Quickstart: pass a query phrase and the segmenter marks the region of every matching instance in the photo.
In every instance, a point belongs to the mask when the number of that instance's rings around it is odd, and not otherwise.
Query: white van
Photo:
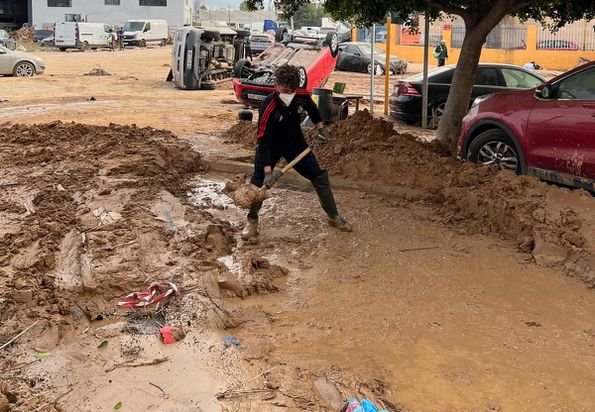
[[[143,47],[150,43],[160,44],[161,46],[165,46],[169,34],[167,20],[128,20],[123,27],[123,42],[127,45],[135,45]]]
[[[54,31],[55,44],[62,52],[69,48],[76,48],[82,50],[86,50],[90,48],[107,47],[109,43],[109,39],[111,31],[111,27],[107,24],[99,23],[71,22],[60,22],[55,24]]]

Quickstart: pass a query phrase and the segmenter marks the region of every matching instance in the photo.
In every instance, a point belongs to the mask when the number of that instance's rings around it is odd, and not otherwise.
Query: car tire
[[[521,155],[517,149],[515,143],[507,133],[500,129],[491,129],[479,134],[471,143],[467,155],[467,160],[476,163],[486,165],[492,165],[502,169],[513,170],[518,174],[523,174],[523,167]]]
[[[89,49],[89,45],[88,41],[85,41],[81,43],[80,49],[81,51],[85,51]]]
[[[144,46],[145,48],[147,44],[145,39],[142,39],[141,41],[140,39],[139,46],[144,48]]]
[[[375,63],[375,75],[382,75],[384,74],[384,70],[381,65],[377,63],[376,65]],[[369,73],[370,74],[372,69],[372,65],[370,62],[367,67],[367,73]]]
[[[214,81],[204,81],[202,82],[201,83],[201,90],[215,90],[217,85],[218,84]]]
[[[338,55],[339,51],[339,41],[337,33],[332,33],[332,32],[327,34],[324,44],[328,45],[331,53],[331,56],[334,58]]]
[[[220,39],[220,34],[218,31],[208,30],[204,30],[201,36],[201,39],[206,42],[217,41],[221,40]]]
[[[66,50],[66,48],[59,48],[60,53],[61,52],[65,52]]]
[[[14,68],[13,72],[14,76],[19,77],[32,77],[36,74],[36,70],[34,65],[32,63],[28,62],[19,62]]]
[[[250,36],[251,34],[252,33],[248,30],[243,30],[239,29],[234,31],[236,31],[236,37],[238,38],[242,38],[242,39]]]
[[[284,36],[287,32],[287,28],[283,27],[277,29],[275,35],[275,41],[278,42],[282,42],[284,38]]]
[[[160,47],[165,47],[167,43],[167,40],[166,39],[162,39],[160,42]]]
[[[243,121],[247,121],[252,122],[253,120],[253,112],[250,110],[240,110],[238,113],[238,120]]]
[[[300,76],[300,82],[298,87],[301,88],[306,88],[306,87],[308,83],[308,79],[307,72],[306,68],[302,66],[298,66],[297,68]]]
[[[249,76],[252,72],[251,68],[252,66],[251,62],[247,59],[239,59],[234,66],[233,73],[233,77],[236,78],[245,78]]]

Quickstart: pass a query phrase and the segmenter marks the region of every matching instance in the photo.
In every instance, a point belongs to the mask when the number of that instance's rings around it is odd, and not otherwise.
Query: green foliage
[[[312,4],[304,4],[297,10],[293,16],[294,20],[294,25],[296,28],[300,28],[304,26],[316,26],[320,27],[322,23],[322,18],[326,16],[325,10],[321,7],[317,7]]]
[[[242,11],[250,11],[250,8],[249,3],[248,5],[246,1],[242,1],[244,2],[240,3],[239,9]]]

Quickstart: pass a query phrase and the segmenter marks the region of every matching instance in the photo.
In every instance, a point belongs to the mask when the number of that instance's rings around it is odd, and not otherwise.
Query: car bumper
[[[235,94],[238,100],[242,103],[248,106],[260,106],[261,102],[270,94],[274,92],[274,87],[270,86],[260,86],[245,84],[244,85],[240,79],[236,78],[232,81]]]
[[[390,112],[391,116],[408,123],[416,123],[421,121],[421,96],[391,96],[389,100]]]
[[[45,65],[37,65],[36,72],[36,74],[40,74],[44,73],[45,69]]]

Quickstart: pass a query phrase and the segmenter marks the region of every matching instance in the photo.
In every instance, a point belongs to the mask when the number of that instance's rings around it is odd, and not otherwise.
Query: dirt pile
[[[88,72],[83,75],[88,76],[111,76],[112,74],[103,69],[102,69],[100,65],[98,65]]]
[[[118,299],[133,291],[145,291],[149,282],[168,281],[183,289],[196,282],[204,267],[213,265],[219,255],[232,247],[234,228],[186,202],[186,179],[204,170],[200,155],[170,132],[148,128],[113,125],[104,127],[56,122],[41,125],[16,125],[0,129],[0,186],[4,194],[0,205],[0,344],[7,342],[18,333],[38,321],[24,336],[0,352],[0,381],[5,379],[21,401],[31,397],[29,386],[19,384],[23,371],[20,366],[36,352],[50,352],[74,329],[113,314]],[[180,325],[180,320],[209,310],[210,303],[203,303],[198,296],[186,300],[194,305],[191,311],[180,310],[173,319]],[[27,404],[27,408],[35,409],[44,399],[41,395],[33,404]],[[166,320],[172,317],[165,311]]]
[[[256,143],[257,129],[257,123],[246,121],[239,121],[235,124],[222,135],[226,143],[231,143],[238,144],[247,149],[254,149]]]
[[[338,123],[331,128],[331,143],[317,148],[317,157],[321,163],[335,173],[350,178],[410,189],[411,193],[405,195],[411,200],[425,201],[437,205],[440,211],[441,219],[449,223],[455,223],[475,232],[488,234],[497,233],[515,241],[524,252],[531,253],[539,263],[549,266],[559,266],[580,277],[590,285],[595,286],[595,246],[592,242],[592,229],[595,223],[592,212],[593,200],[590,195],[580,191],[570,191],[548,185],[534,178],[516,175],[510,172],[458,162],[451,157],[444,155],[439,145],[419,143],[414,136],[396,133],[391,123],[373,117],[366,111],[360,111],[345,121]]]
[[[18,42],[21,44],[26,43],[32,43],[34,40],[35,35],[35,31],[33,28],[29,27],[23,27],[18,30],[12,33],[13,38]]]

